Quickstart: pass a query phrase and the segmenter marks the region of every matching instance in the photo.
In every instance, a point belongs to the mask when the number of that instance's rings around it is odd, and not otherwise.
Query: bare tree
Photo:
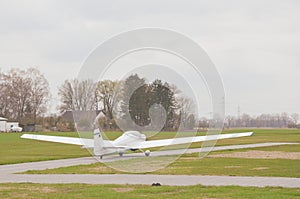
[[[291,117],[293,120],[294,125],[297,125],[299,120],[299,116],[300,117],[298,113],[295,113],[291,114]]]
[[[118,93],[116,93],[116,87],[118,83],[117,81],[105,80],[104,81],[100,81],[97,86],[97,100],[101,107],[102,111],[107,118],[109,119],[113,119],[113,109],[116,104],[116,98]]]
[[[180,118],[179,116],[180,121],[183,125],[183,127],[188,128],[186,127],[190,128],[191,124],[191,120],[190,122],[189,118],[195,120],[194,110],[195,106],[192,100],[191,99],[186,97],[181,96],[179,97],[178,97],[176,101],[177,101],[177,108],[179,111]]]
[[[7,99],[6,102],[8,103],[4,106],[5,108],[5,116],[15,120],[22,121],[25,115],[25,113],[27,106],[30,101],[30,95],[31,81],[30,79],[26,77],[26,71],[21,70],[17,69],[13,69],[3,74],[2,75],[2,80],[4,87],[1,89],[5,90],[5,94],[3,97]]]
[[[10,112],[9,110],[11,109],[10,96],[9,97],[10,92],[9,92],[12,88],[10,84],[7,81],[7,79],[6,74],[2,73],[0,73],[0,116],[10,117]]]
[[[50,97],[49,88],[49,83],[41,72],[35,68],[29,68],[27,71],[27,75],[28,77],[31,81],[30,98],[29,105],[33,119],[33,122],[36,123],[36,119],[40,114],[45,113],[47,109],[46,105]]]
[[[85,111],[96,110],[97,105],[96,100],[96,84],[91,80],[86,80],[80,81],[76,79],[72,79],[74,80],[66,80],[63,85],[59,88],[59,92],[58,94],[60,97],[62,105],[58,108],[62,112],[66,111],[71,110]]]
[[[243,114],[241,117],[241,127],[247,127],[251,125],[251,119],[250,115],[246,114]]]
[[[41,113],[46,111],[46,107],[45,104],[48,98],[49,94],[49,88],[48,83],[44,76],[36,69],[30,68],[26,70],[12,69],[4,73],[0,73],[0,88],[1,92],[0,97],[0,110],[2,115],[14,120],[21,122],[26,118],[35,122],[37,116]]]

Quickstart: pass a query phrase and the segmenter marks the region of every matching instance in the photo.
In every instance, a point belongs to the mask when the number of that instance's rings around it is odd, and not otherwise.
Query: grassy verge
[[[73,198],[121,198],[125,199],[130,198],[140,198],[153,199],[166,197],[169,198],[237,198],[254,198],[277,199],[283,198],[287,199],[300,198],[300,189],[281,188],[271,187],[264,188],[244,187],[230,186],[222,187],[188,186],[184,187],[168,186],[155,187],[138,185],[96,185],[74,184],[27,184],[0,184],[0,198]]]

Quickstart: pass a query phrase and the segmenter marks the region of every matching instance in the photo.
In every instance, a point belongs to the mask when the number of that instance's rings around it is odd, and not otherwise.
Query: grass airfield
[[[24,133],[0,133],[0,165],[27,162],[33,162],[38,161],[71,158],[90,156],[92,155],[85,149],[82,149],[78,146],[40,141],[24,139],[19,138]],[[291,142],[300,143],[300,130],[290,129],[237,129],[233,130],[226,130],[222,133],[232,133],[253,131],[255,135],[248,137],[221,140],[216,143],[216,146],[218,146],[258,143],[269,142]],[[78,132],[51,132],[49,133],[35,133],[38,134],[62,136],[78,137]],[[165,139],[174,137],[174,132],[161,132],[150,138],[153,139]],[[280,150],[300,152],[299,148],[293,148],[296,146],[290,146],[286,147],[275,147],[276,150]],[[121,132],[107,132],[106,134],[109,139],[115,139],[123,133]],[[201,147],[201,143],[193,143],[189,148],[197,148]],[[182,133],[181,136],[188,136],[190,133]],[[203,133],[198,133],[198,135],[203,135]],[[273,150],[272,148],[268,150]]]
[[[300,198],[300,189],[274,188],[228,187],[205,187],[201,186],[177,187],[162,186],[162,187],[141,186],[101,185],[84,185],[78,184],[56,185],[32,184],[0,184],[0,198],[39,198],[50,198],[56,196],[59,198],[80,198],[84,197],[91,198],[105,196],[105,198],[138,198],[142,197],[149,198],[155,198],[165,196],[171,196],[175,198],[238,198]],[[210,153],[209,156],[203,159],[199,159],[197,154],[186,154],[166,168],[155,172],[157,174],[163,174],[178,175],[182,174],[191,175],[215,175],[238,176],[259,176],[294,177],[300,178],[300,159],[296,156],[300,154],[300,145],[284,145],[273,147],[264,147],[251,149],[231,150],[215,152]],[[14,133],[8,134],[4,133],[0,135],[0,164],[5,164],[58,159],[91,156],[86,150],[76,146],[22,139],[18,138],[22,135],[18,133]],[[255,129],[252,137],[222,140],[217,142],[216,146],[270,142],[291,142],[300,143],[300,130],[288,129]],[[81,165],[41,171],[29,171],[25,173],[41,174],[89,174],[120,173],[100,163],[88,165]],[[249,158],[249,152],[253,152],[262,151],[271,154],[270,157],[255,157]],[[175,134],[171,132],[162,132],[151,138],[154,139],[162,139],[171,137]],[[56,135],[77,137],[78,133],[47,133],[47,135]],[[296,158],[292,159],[288,156],[284,158],[277,158],[278,152],[289,154],[293,154]],[[107,134],[111,140],[121,135],[121,132],[108,132]],[[233,155],[236,153],[246,153],[245,157],[225,157],[225,155]],[[244,129],[242,130],[236,130],[224,131],[228,133],[252,131]],[[191,144],[192,148],[201,146],[201,143]],[[216,155],[220,157],[213,157]]]

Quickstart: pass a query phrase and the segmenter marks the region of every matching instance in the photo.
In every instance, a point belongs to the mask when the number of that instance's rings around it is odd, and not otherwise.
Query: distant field
[[[33,198],[31,199],[39,198],[88,198],[120,198],[124,199],[141,198],[151,199],[164,198],[185,198],[189,199],[194,198],[224,198],[226,199],[231,198],[246,199],[250,198],[279,199],[291,199],[300,197],[300,189],[278,188],[273,188],[269,187],[265,188],[243,187],[232,186],[222,187],[214,187],[210,186],[208,187],[197,185],[199,186],[188,186],[184,187],[168,186],[155,187],[142,185],[96,185],[74,184],[30,184],[23,183],[19,184],[0,184],[0,198]]]
[[[6,164],[36,161],[79,157],[90,156],[89,152],[85,149],[82,149],[78,146],[69,145],[56,143],[52,143],[32,140],[24,139],[20,139],[21,133],[0,133],[0,164]],[[249,143],[274,142],[300,142],[300,130],[288,129],[276,129],[274,130],[270,129],[264,130],[266,129],[244,129],[242,130],[234,130],[224,131],[224,133],[254,131],[254,135],[250,137],[239,138],[235,139],[230,139],[218,141],[216,145],[248,144]],[[161,132],[150,139],[160,139],[169,138],[174,136],[174,132]],[[55,135],[77,137],[79,136],[76,132],[70,132],[66,133],[56,132],[54,133],[42,133],[46,135]],[[106,134],[110,139],[114,139],[122,134],[122,132],[107,132]],[[282,146],[277,149],[291,151],[295,150],[294,148],[289,146],[288,147]],[[195,143],[190,146],[193,147],[200,147],[202,143]],[[182,136],[187,136],[191,133],[181,133]],[[204,133],[197,133],[200,135]]]

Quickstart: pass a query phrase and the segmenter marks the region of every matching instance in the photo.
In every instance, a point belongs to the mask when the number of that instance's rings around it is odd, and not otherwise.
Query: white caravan
[[[23,128],[18,126],[11,126],[10,131],[13,132],[22,132]]]

